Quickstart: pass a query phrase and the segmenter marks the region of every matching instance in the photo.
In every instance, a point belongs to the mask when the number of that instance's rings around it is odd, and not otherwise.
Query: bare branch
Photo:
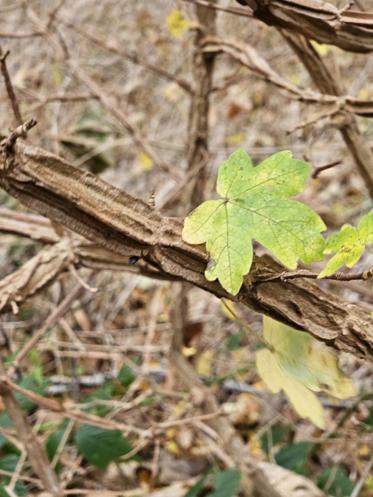
[[[127,117],[118,107],[109,95],[107,95],[101,87],[89,76],[83,72],[82,68],[70,62],[69,67],[76,78],[84,83],[98,98],[103,105],[115,118],[120,124],[130,135],[138,147],[145,152],[160,169],[168,172],[170,176],[177,180],[180,179],[180,175],[173,167],[162,160],[156,153],[136,126],[129,121]]]
[[[204,40],[204,50],[208,53],[223,53],[229,55],[241,65],[253,72],[257,76],[269,83],[283,90],[292,97],[306,103],[318,104],[326,106],[333,106],[333,112],[339,112],[345,109],[358,115],[366,117],[373,116],[373,101],[363,100],[347,95],[338,95],[324,91],[320,93],[299,87],[284,78],[271,68],[267,61],[250,45],[237,43],[231,40],[208,36]]]
[[[284,268],[268,256],[257,258],[250,275],[237,297],[227,294],[217,282],[210,282],[205,279],[204,272],[208,257],[202,247],[187,245],[181,238],[182,223],[178,219],[163,217],[147,204],[109,185],[90,173],[75,168],[58,157],[43,151],[17,143],[15,148],[16,160],[11,170],[5,170],[0,164],[0,184],[5,190],[31,208],[119,255],[136,255],[165,277],[191,283],[216,295],[238,301],[259,312],[269,315],[294,327],[308,331],[315,337],[338,349],[348,351],[358,356],[369,357],[373,356],[373,324],[369,312],[345,302],[334,295],[323,290],[314,283],[302,278],[286,281],[271,281],[252,286],[250,281],[260,280],[282,272]]]
[[[77,299],[84,289],[79,283],[71,290],[57,307],[51,313],[40,328],[34,333],[32,337],[22,348],[16,355],[9,371],[8,374],[12,375],[11,371],[16,370],[21,364],[28,354],[43,337],[47,333],[49,329],[55,325],[58,321],[70,308],[75,299]]]
[[[175,83],[186,92],[190,94],[193,94],[192,86],[185,80],[178,77],[170,73],[158,65],[151,64],[134,52],[130,52],[119,48],[112,43],[104,41],[96,36],[82,30],[72,23],[59,19],[60,23],[70,28],[83,37],[89,40],[98,46],[125,59],[130,61],[135,64],[139,65],[151,71],[161,77],[167,80]]]
[[[289,33],[283,30],[282,34],[289,44],[293,49],[305,66],[315,84],[321,92],[338,96],[341,94],[340,86],[333,75],[328,69],[320,56],[309,41],[298,35]],[[361,135],[354,115],[346,109],[340,113],[342,118],[339,123],[340,131],[345,142],[355,160],[358,169],[372,198],[373,196],[373,153],[366,142]]]

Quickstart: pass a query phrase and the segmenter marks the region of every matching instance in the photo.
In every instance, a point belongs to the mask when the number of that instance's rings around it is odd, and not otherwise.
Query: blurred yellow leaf
[[[312,45],[319,54],[322,57],[327,56],[331,49],[331,46],[326,44],[315,42],[317,41],[311,40]]]
[[[368,99],[372,97],[373,93],[372,89],[371,87],[367,85],[360,89],[358,93],[358,97],[362,99]]]
[[[184,91],[180,88],[180,86],[175,83],[171,83],[167,85],[163,91],[164,96],[168,101],[172,103],[176,103],[180,101],[184,96],[185,95]]]
[[[346,398],[354,395],[355,391],[352,382],[338,369],[336,354],[324,344],[316,340],[309,334],[295,330],[290,327],[264,316],[263,323],[263,337],[269,348],[258,351],[256,357],[258,373],[271,391],[275,393],[283,390],[288,397],[294,408],[300,416],[310,419],[315,425],[321,428],[325,427],[324,413],[321,405],[313,392],[323,391],[337,398]]]
[[[203,352],[202,352],[198,358],[196,362],[196,369],[199,375],[202,376],[208,376],[211,374],[212,368],[213,357],[213,353],[211,350],[207,350]]]
[[[365,445],[360,446],[357,452],[358,456],[363,458],[368,457],[370,456],[371,452],[371,447],[365,444]]]
[[[250,437],[249,438],[248,444],[249,450],[251,455],[257,459],[261,460],[265,460],[266,456],[266,454],[262,449],[260,438],[255,433]]]
[[[137,160],[139,164],[141,169],[146,172],[151,170],[153,167],[153,161],[150,156],[145,153],[146,152],[141,151],[138,155]]]
[[[230,135],[226,137],[226,143],[231,146],[241,145],[245,138],[245,135],[242,133],[235,133],[237,134]]]
[[[295,70],[288,76],[289,81],[295,85],[299,85],[301,82],[299,72],[296,70]]]
[[[184,400],[179,401],[174,408],[174,412],[173,414],[175,418],[180,418],[185,412],[189,406],[189,402],[183,399]]]
[[[169,440],[171,441],[167,441],[165,445],[167,451],[175,455],[180,455],[181,453],[181,452],[177,444],[174,440]]]
[[[235,319],[236,321],[237,314],[235,304],[231,301],[226,299],[222,299],[221,303],[222,309],[223,314],[229,319],[234,321]]]
[[[52,69],[52,79],[55,85],[58,86],[62,83],[62,77],[59,64],[55,63],[52,65],[51,71]]]
[[[175,38],[181,38],[185,33],[193,24],[193,22],[185,18],[182,12],[178,9],[173,9],[169,14],[166,19],[167,27],[171,35]]]
[[[251,361],[251,354],[250,350],[246,347],[241,347],[230,351],[236,370],[235,376],[238,378],[244,379],[247,374],[246,372],[251,366],[252,368]],[[243,370],[239,373],[238,370]]]
[[[366,479],[364,487],[368,490],[373,491],[373,476],[370,476]]]
[[[184,356],[185,357],[191,357],[195,355],[197,351],[198,350],[194,347],[188,347],[184,346],[182,349],[182,353]]]

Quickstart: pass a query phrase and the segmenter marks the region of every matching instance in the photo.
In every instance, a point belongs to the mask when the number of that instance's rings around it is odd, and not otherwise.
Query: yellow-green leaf
[[[217,184],[217,192],[222,198],[205,202],[198,207],[184,220],[183,239],[190,244],[205,244],[211,259],[204,275],[210,282],[218,278],[221,284],[229,293],[236,295],[241,287],[244,275],[248,273],[252,264],[253,252],[252,244],[253,238],[270,250],[283,264],[292,269],[296,268],[298,260],[309,262],[323,258],[324,241],[320,233],[326,228],[320,217],[307,206],[289,198],[303,191],[305,181],[310,171],[310,166],[303,161],[293,159],[291,152],[285,151],[277,153],[265,160],[259,166],[254,167],[249,156],[243,149],[238,149],[219,168]]]
[[[149,171],[153,168],[153,161],[151,157],[143,151],[139,153],[137,159],[141,169],[144,171],[148,172]]]
[[[331,46],[327,44],[319,43],[313,40],[311,42],[314,47],[321,57],[327,56],[330,51],[331,47]]]
[[[366,245],[373,243],[373,208],[369,213],[362,217],[357,227],[347,224],[342,227],[339,233],[334,234],[327,239],[326,246],[324,252],[326,254],[335,253],[318,277],[320,278],[329,276],[335,272],[344,265],[351,269],[359,260],[365,249]]]
[[[178,9],[173,9],[169,14],[166,19],[167,27],[171,35],[175,38],[181,38],[184,34],[191,26],[193,22],[185,18],[182,12]]]

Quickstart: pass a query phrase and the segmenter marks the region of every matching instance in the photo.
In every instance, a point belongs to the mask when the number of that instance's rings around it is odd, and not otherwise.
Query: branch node
[[[28,131],[36,125],[37,123],[36,119],[32,118],[27,121],[16,128],[6,139],[1,142],[1,145],[4,151],[6,157],[9,157],[14,154],[14,146],[18,138],[26,138]]]

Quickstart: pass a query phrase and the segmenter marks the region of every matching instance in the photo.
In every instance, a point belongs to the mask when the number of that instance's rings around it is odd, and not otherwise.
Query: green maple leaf
[[[347,224],[342,227],[339,233],[333,235],[327,239],[326,246],[324,252],[326,254],[336,253],[329,261],[323,271],[319,274],[319,278],[326,277],[334,273],[344,265],[350,268],[356,264],[365,250],[366,245],[373,243],[373,209],[369,213],[362,217],[357,227]]]
[[[272,252],[288,268],[295,269],[299,260],[309,262],[322,259],[324,241],[320,233],[326,228],[320,217],[308,207],[301,203],[288,198],[302,191],[306,180],[310,172],[310,166],[303,161],[293,159],[290,151],[284,151],[273,155],[256,167],[253,166],[250,158],[244,150],[238,149],[219,168],[217,190],[222,199],[205,201],[184,220],[183,239],[190,244],[200,244],[205,243],[210,259],[205,275],[210,282],[218,278],[221,284],[229,293],[236,295],[241,287],[244,275],[250,271],[253,255],[252,240],[256,240]]]

